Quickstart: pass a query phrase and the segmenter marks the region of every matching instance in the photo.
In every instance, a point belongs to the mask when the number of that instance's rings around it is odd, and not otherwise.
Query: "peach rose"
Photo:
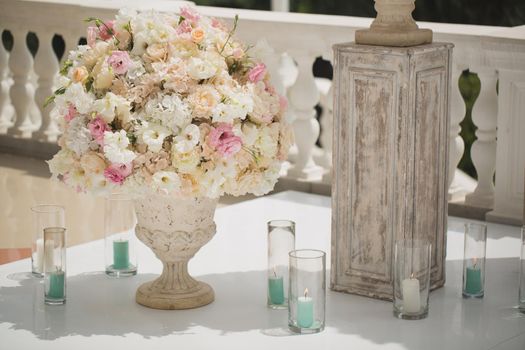
[[[83,169],[86,173],[93,174],[102,174],[106,168],[106,164],[104,158],[99,154],[95,152],[88,152],[82,156],[80,160],[80,164]]]
[[[191,33],[192,41],[198,44],[202,42],[204,38],[205,34],[204,30],[200,27],[198,28],[193,29]]]
[[[84,66],[79,66],[81,67],[76,67],[73,71],[72,76],[72,80],[76,82],[84,82],[87,78],[89,75],[88,71],[87,70]]]

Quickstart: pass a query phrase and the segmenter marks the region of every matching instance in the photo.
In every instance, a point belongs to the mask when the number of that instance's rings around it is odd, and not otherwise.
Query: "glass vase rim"
[[[29,209],[33,212],[39,214],[49,214],[53,213],[64,212],[66,208],[62,205],[54,204],[39,204],[34,206],[33,206]]]
[[[480,227],[486,230],[488,226],[487,227],[487,223],[479,222],[469,222],[471,221],[464,223],[464,227],[466,228],[473,227]]]
[[[43,229],[44,234],[47,232],[45,231],[52,233],[64,233],[65,235],[66,229],[65,227],[53,226],[55,227],[47,227]]]
[[[296,225],[295,221],[286,219],[275,219],[273,220],[269,220],[267,223],[268,227],[274,227],[278,228],[283,227],[295,227]]]
[[[318,249],[295,249],[289,252],[289,256],[290,258],[299,259],[305,259],[303,260],[310,259],[316,259],[325,258],[327,253],[323,251]],[[307,256],[299,256],[296,254],[301,253],[306,253],[304,252],[317,253],[317,255]]]

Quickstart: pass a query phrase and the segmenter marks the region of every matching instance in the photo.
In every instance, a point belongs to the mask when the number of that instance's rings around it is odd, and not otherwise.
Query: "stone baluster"
[[[328,89],[328,93],[324,97],[322,103],[323,110],[322,115],[320,121],[322,128],[322,132],[320,137],[320,141],[323,149],[323,155],[322,160],[320,164],[326,169],[328,170],[323,177],[323,182],[330,184],[332,180],[332,159],[333,125],[333,90],[332,86]]]
[[[288,172],[289,176],[303,180],[312,181],[321,179],[323,172],[322,167],[316,165],[313,159],[313,150],[319,134],[320,128],[319,123],[316,118],[316,114],[315,107],[319,101],[320,95],[312,71],[313,60],[312,56],[305,53],[300,53],[294,57],[298,65],[298,73],[296,81],[288,90],[289,112],[294,121],[292,125],[294,131],[297,150],[297,154],[293,166]]]
[[[8,64],[9,54],[2,43],[0,41],[0,134],[6,134],[8,129],[13,125],[13,108],[10,102],[9,93],[9,82],[10,78],[9,75]],[[4,31],[0,28],[0,34]]]
[[[481,90],[472,111],[472,117],[474,124],[479,128],[475,131],[477,139],[472,146],[471,151],[471,157],[477,172],[478,178],[478,183],[474,192],[466,196],[465,203],[477,207],[492,208],[494,200],[494,189],[493,178],[496,166],[496,147],[497,125],[498,98],[496,88],[497,80],[497,76],[495,71],[478,70],[478,75],[481,82]]]
[[[14,126],[8,132],[9,134],[24,138],[31,138],[32,132],[34,128],[31,118],[31,105],[34,94],[34,90],[30,80],[30,75],[33,64],[33,59],[26,43],[26,38],[28,31],[22,29],[16,28],[11,30],[13,37],[13,47],[9,59],[9,66],[13,75],[13,84],[10,89],[10,97],[15,110],[15,119]]]
[[[449,130],[449,158],[448,181],[448,200],[451,201],[459,199],[464,193],[459,185],[456,181],[455,176],[457,166],[464,152],[465,145],[463,139],[459,134],[461,130],[460,123],[464,119],[466,110],[465,102],[459,90],[458,82],[463,70],[457,66],[457,69],[453,69],[451,76],[451,110]]]
[[[35,94],[35,99],[40,111],[42,118],[41,128],[34,134],[40,141],[56,142],[60,131],[57,124],[50,114],[52,106],[44,107],[45,100],[52,95],[56,76],[59,70],[58,61],[52,47],[53,32],[45,31],[39,31],[39,48],[35,60],[35,70],[38,75],[38,87]]]

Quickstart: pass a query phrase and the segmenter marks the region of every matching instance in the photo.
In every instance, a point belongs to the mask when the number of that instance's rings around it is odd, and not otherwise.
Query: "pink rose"
[[[97,29],[99,29],[99,33],[98,33],[101,39],[105,41],[113,37],[114,33],[114,25],[115,21],[111,20],[104,23]]]
[[[254,83],[261,81],[264,77],[266,73],[266,67],[264,63],[259,63],[249,71],[248,76],[249,80]]]
[[[232,126],[228,124],[224,123],[219,123],[217,127],[212,128],[207,137],[206,141],[209,146],[214,149],[222,156],[225,158],[228,158],[233,155],[240,151],[242,146],[242,142],[241,138],[237,136],[233,133]]]
[[[104,170],[104,174],[105,178],[112,182],[116,184],[122,184],[126,177],[130,175],[132,171],[132,167],[131,163],[129,164],[120,164],[116,163],[112,164]]]
[[[68,112],[67,113],[64,117],[64,119],[68,122],[69,122],[76,117],[77,113],[77,111],[74,105],[70,104],[69,104],[68,108]]]
[[[188,6],[187,6],[180,8],[180,16],[184,17],[185,19],[189,21],[193,24],[195,24],[199,21],[200,17],[199,13],[194,9]]]
[[[87,44],[91,47],[93,48],[95,46],[96,42],[97,35],[98,31],[98,28],[94,26],[89,26],[87,29]]]
[[[107,123],[102,119],[100,115],[95,118],[95,119],[88,123],[88,128],[93,138],[99,145],[103,146],[104,138],[104,132],[107,131],[111,130],[111,129]]]
[[[212,18],[211,21],[211,26],[214,28],[220,29],[224,31],[227,31],[226,25],[220,20],[216,18]]]
[[[192,29],[192,27],[189,21],[185,20],[181,22],[176,29],[177,34],[181,35],[182,34],[191,33]]]
[[[131,66],[133,63],[131,60],[127,51],[120,51],[116,51],[115,50],[107,60],[108,64],[112,67],[115,73],[120,74],[125,74]]]

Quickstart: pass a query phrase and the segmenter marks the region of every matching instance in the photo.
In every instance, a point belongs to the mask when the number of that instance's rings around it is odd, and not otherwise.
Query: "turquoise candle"
[[[57,299],[64,299],[65,275],[63,271],[57,271],[55,272],[49,272],[49,289],[46,297]]]
[[[465,292],[473,295],[480,294],[482,290],[481,273],[481,269],[478,267],[475,266],[471,267],[467,267],[466,274]]]
[[[313,323],[314,307],[312,298],[307,296],[308,293],[306,289],[304,297],[299,297],[297,305],[297,323],[299,327],[303,328],[307,328],[311,327]]]
[[[269,287],[269,293],[271,304],[278,305],[283,304],[285,299],[284,298],[284,294],[283,277],[272,276],[268,279]]]
[[[128,269],[130,264],[129,261],[129,244],[128,240],[114,240],[113,243],[113,269]]]

